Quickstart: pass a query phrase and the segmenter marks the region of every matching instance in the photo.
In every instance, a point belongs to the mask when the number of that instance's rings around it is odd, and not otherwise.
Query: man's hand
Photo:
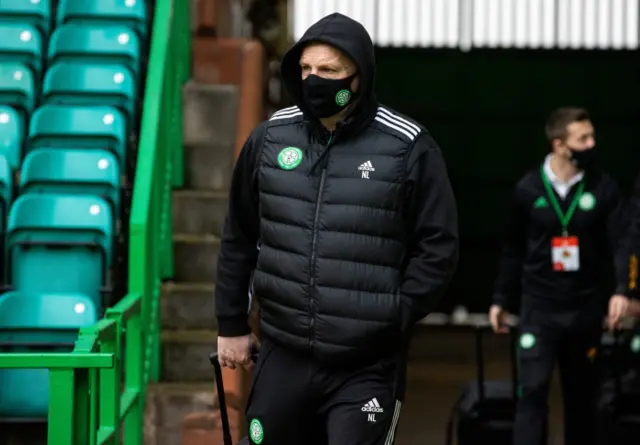
[[[234,337],[218,337],[218,359],[222,367],[226,367],[231,369],[235,369],[239,366],[251,369],[253,363],[251,357],[251,350],[252,340],[251,335],[244,335],[246,336]]]
[[[506,323],[508,315],[509,315],[507,311],[503,310],[501,306],[495,305],[491,305],[489,313],[489,318],[493,331],[498,334],[503,334],[509,332],[509,328]]]
[[[619,329],[621,325],[622,318],[629,315],[630,305],[630,300],[626,296],[620,295],[615,295],[610,298],[609,302],[608,319],[608,326],[610,330]]]

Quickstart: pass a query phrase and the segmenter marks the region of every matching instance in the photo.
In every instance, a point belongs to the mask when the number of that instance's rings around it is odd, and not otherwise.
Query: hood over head
[[[375,71],[375,61],[374,46],[370,36],[362,24],[340,13],[333,13],[321,19],[310,27],[296,44],[284,55],[281,65],[281,75],[286,88],[295,105],[299,107],[307,118],[313,118],[303,98],[301,68],[299,64],[299,60],[303,50],[309,43],[315,42],[328,44],[338,49],[351,58],[356,65],[360,83],[358,94],[358,99],[344,121],[347,126],[357,127],[373,118],[377,105],[374,91]]]

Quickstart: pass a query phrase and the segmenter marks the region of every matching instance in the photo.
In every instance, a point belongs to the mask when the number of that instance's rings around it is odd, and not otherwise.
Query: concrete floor
[[[424,329],[417,337],[413,345],[408,375],[408,382],[406,398],[397,433],[396,445],[444,445],[446,425],[453,405],[465,383],[475,378],[475,362],[473,337],[470,333],[431,331]],[[486,378],[491,379],[508,379],[510,370],[508,351],[508,342],[504,339],[489,335],[486,339]],[[562,410],[560,390],[556,381],[550,397],[550,437],[548,445],[562,445]]]
[[[407,396],[398,428],[396,445],[406,445],[445,444],[445,429],[452,407],[460,392],[461,387],[474,376],[472,365],[462,365],[415,363],[410,366]],[[549,445],[562,445],[562,428],[561,397],[557,384],[552,393],[550,402],[551,408],[550,418],[551,426]],[[497,370],[496,374],[503,374],[507,377],[507,364],[503,366],[489,366],[490,373]]]

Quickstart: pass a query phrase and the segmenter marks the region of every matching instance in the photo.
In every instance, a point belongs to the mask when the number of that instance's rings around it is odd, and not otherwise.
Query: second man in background
[[[519,354],[519,365],[522,394],[517,404],[514,432],[514,445],[541,445],[546,443],[549,389],[555,364],[559,363],[564,402],[565,445],[587,445],[595,442],[591,427],[595,413],[593,363],[601,335],[608,297],[612,293],[610,274],[617,246],[618,220],[622,205],[618,187],[612,179],[598,168],[594,128],[586,110],[578,108],[560,108],[550,115],[545,129],[551,150],[542,164],[525,175],[516,186],[512,211],[506,228],[499,272],[490,317],[494,332],[506,332],[505,317],[521,295]],[[626,290],[626,261],[617,261],[617,294]]]

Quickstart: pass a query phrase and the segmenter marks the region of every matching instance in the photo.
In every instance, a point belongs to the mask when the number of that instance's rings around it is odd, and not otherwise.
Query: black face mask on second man
[[[578,169],[585,170],[589,170],[595,168],[598,163],[597,151],[596,153],[595,147],[585,150],[576,150],[569,147],[569,149],[571,152],[571,159],[574,164]]]
[[[351,89],[351,84],[356,74],[343,79],[329,79],[320,77],[312,74],[302,81],[302,86],[304,99],[307,106],[316,118],[325,118],[336,115],[348,105],[354,101],[357,95]]]

